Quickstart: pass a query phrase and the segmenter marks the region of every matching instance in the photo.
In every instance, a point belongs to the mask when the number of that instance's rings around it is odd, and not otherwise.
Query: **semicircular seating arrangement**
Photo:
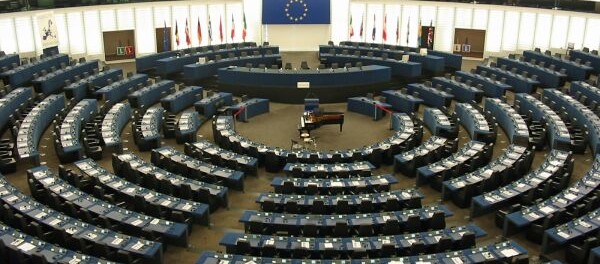
[[[278,46],[251,42],[209,45],[136,57],[136,73],[124,73],[123,68],[103,67],[95,60],[73,60],[66,54],[45,55],[26,64],[12,55],[0,55],[2,88],[0,94],[0,263],[170,263],[194,261],[199,264],[252,263],[526,263],[536,260],[594,264],[600,261],[600,154],[600,90],[596,54],[573,50],[571,58],[559,57],[537,50],[474,64],[464,63],[461,55],[395,45],[346,41],[319,46],[317,68],[305,61],[295,70]],[[309,138],[299,137],[306,124],[303,112],[315,113]],[[323,124],[339,124],[340,120],[326,120],[332,108],[346,119],[344,129]],[[301,78],[313,77],[304,91]],[[304,107],[286,103],[306,100]],[[318,147],[317,140],[335,148]]]

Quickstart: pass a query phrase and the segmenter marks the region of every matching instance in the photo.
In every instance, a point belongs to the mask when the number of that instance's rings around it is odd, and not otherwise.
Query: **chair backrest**
[[[308,64],[306,61],[302,61],[301,64],[301,69],[309,69]]]

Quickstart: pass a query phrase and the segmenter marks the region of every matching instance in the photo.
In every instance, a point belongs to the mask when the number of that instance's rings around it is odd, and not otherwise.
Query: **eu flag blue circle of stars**
[[[308,11],[308,5],[303,1],[305,0],[289,0],[289,1],[285,6],[284,10],[286,15],[290,21],[294,22],[298,22],[303,20],[307,15]]]

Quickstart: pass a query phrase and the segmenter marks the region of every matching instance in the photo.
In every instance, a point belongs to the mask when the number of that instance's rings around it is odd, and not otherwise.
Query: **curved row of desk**
[[[78,217],[84,214],[84,219],[88,222],[96,222],[103,227],[133,236],[137,236],[152,240],[158,240],[170,244],[181,246],[187,246],[188,242],[188,228],[186,224],[169,221],[155,217],[129,210],[120,206],[105,202],[81,190],[61,179],[45,166],[29,169],[27,175],[29,186],[33,196],[39,200],[46,200],[52,208],[74,217]]]
[[[244,224],[246,232],[254,234],[274,234],[283,232],[293,236],[316,237],[323,237],[332,236],[345,237],[354,235],[365,236],[372,236],[377,234],[386,235],[393,235],[406,232],[411,233],[442,229],[446,227],[446,218],[454,214],[442,205],[432,205],[420,208],[397,211],[389,211],[377,213],[337,214],[333,215],[317,214],[288,214],[252,211],[245,211],[239,221]]]
[[[84,99],[75,105],[66,115],[61,124],[57,124],[55,128],[58,132],[55,139],[55,148],[61,163],[68,163],[82,158],[84,151],[83,147],[80,141],[82,126],[96,115],[98,109],[98,105],[96,99]]]
[[[412,256],[432,251],[441,252],[452,249],[467,249],[475,246],[475,239],[487,235],[482,229],[473,224],[432,231],[389,236],[336,237],[324,238],[279,236],[235,233],[227,232],[218,243],[226,248],[226,253],[231,254],[250,255],[268,257],[289,257],[301,259],[316,259],[381,258],[397,256]]]
[[[488,115],[484,115],[480,106],[466,103],[456,103],[455,107],[454,109],[460,123],[470,136],[471,139],[482,142],[489,143],[495,142],[497,137],[497,123]]]
[[[123,79],[123,73],[122,69],[107,69],[106,67],[101,71],[94,69],[93,74],[89,74],[87,77],[85,76],[67,85],[63,89],[65,95],[68,99],[75,98],[76,102],[77,101],[87,98],[93,97],[96,91],[100,89],[113,83]]]
[[[345,178],[309,178],[287,177],[274,177],[271,183],[276,193],[291,194],[325,195],[338,194],[354,194],[380,192],[389,191],[392,184],[398,183],[398,180],[391,174],[383,174],[385,175]]]
[[[233,117],[221,115],[213,119],[213,133],[216,143],[223,148],[235,150],[235,152],[241,153],[258,159],[260,164],[265,164],[266,171],[275,172],[279,171],[284,167],[288,160],[299,161],[303,163],[327,163],[359,161],[362,160],[369,161],[377,165],[383,161],[389,164],[393,164],[393,156],[405,149],[409,149],[419,142],[422,136],[422,128],[419,124],[415,124],[409,115],[400,113],[395,113],[392,118],[399,120],[397,130],[392,137],[372,145],[361,148],[330,152],[291,151],[280,148],[276,148],[257,143],[243,137],[235,132]]]
[[[565,188],[568,184],[573,168],[573,162],[572,153],[558,150],[552,150],[541,165],[519,179],[494,190],[488,191],[480,195],[473,197],[471,207],[471,216],[478,216],[493,212],[509,205],[516,204],[530,204],[539,198],[544,198]]]
[[[92,254],[118,261],[124,261],[128,259],[142,259],[150,263],[160,263],[162,259],[163,244],[122,234],[81,221],[54,210],[36,201],[19,191],[1,175],[0,180],[0,202],[6,206],[0,207],[3,211],[1,215],[4,221],[11,219],[19,219],[21,229],[36,228],[42,239],[59,244],[72,250],[80,251],[84,254]],[[102,249],[102,251],[94,252],[94,248]],[[116,252],[121,252],[119,256]]]
[[[285,103],[302,103],[307,94],[308,89],[299,89],[298,87],[308,86],[311,93],[318,97],[322,103],[344,102],[350,96],[362,95],[373,90],[384,87],[391,79],[391,70],[388,66],[370,65],[371,66],[331,69],[304,69],[292,70],[234,67],[222,68],[218,70],[219,89],[237,94],[246,94],[251,97],[266,98],[273,101]]]
[[[416,189],[400,189],[389,192],[360,194],[352,195],[333,195],[329,196],[319,195],[293,195],[269,193],[261,193],[255,201],[261,205],[261,209],[266,212],[308,213],[317,214],[348,214],[354,212],[370,213],[382,211],[395,211],[407,208],[421,208],[421,199],[425,198],[421,192]]]
[[[111,173],[92,160],[88,159],[84,159],[74,163],[76,169],[71,171],[62,167],[60,169],[61,175],[73,182],[79,181],[83,188],[96,189],[102,190],[104,194],[111,194],[116,201],[125,202],[129,206],[134,207],[138,210],[143,210],[149,214],[159,217],[164,217],[170,220],[190,224],[194,223],[199,224],[208,225],[209,221],[209,206],[206,204],[178,198],[150,190],[125,180]]]
[[[508,262],[516,262],[526,260],[527,251],[515,242],[507,241],[471,249],[459,250],[443,253],[405,257],[383,258],[371,258],[368,263],[420,263],[424,262],[443,263],[470,263],[482,263],[487,261]],[[282,263],[303,264],[314,263],[321,264],[348,263],[359,264],[364,262],[364,259],[348,260],[328,260],[326,259],[316,260],[271,258],[267,257],[257,257],[229,254],[224,254],[209,252],[204,252],[195,263],[200,264],[218,263],[225,262],[235,264],[250,263]]]
[[[42,135],[47,127],[50,125],[56,114],[65,108],[65,100],[63,95],[50,95],[32,109],[27,115],[19,127],[16,143],[17,155],[20,161],[36,165],[40,165],[40,154],[38,150],[38,144]]]
[[[119,154],[113,154],[112,159],[112,164],[115,174],[141,186],[180,198],[194,201],[209,204],[211,211],[215,211],[218,207],[226,207],[228,204],[228,188],[223,186],[212,184],[197,180],[167,171],[152,164],[131,153]]]

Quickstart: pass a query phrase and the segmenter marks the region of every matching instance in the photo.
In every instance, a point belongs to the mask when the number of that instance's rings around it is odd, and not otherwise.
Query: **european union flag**
[[[263,0],[262,24],[330,24],[330,0]]]

